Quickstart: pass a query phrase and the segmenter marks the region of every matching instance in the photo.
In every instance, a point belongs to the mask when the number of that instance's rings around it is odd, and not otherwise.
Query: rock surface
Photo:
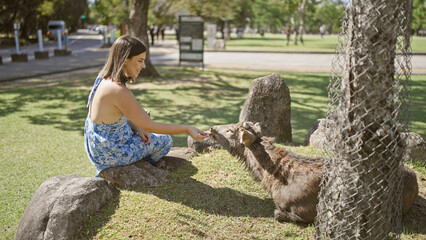
[[[107,203],[118,198],[120,191],[107,181],[103,179],[91,177],[82,177],[71,175],[64,175],[51,178],[45,181],[38,189],[28,205],[20,221],[15,237],[16,240],[43,239],[47,240],[54,239],[62,240],[69,239],[74,239],[82,228],[84,223],[88,220],[88,216],[97,212]]]
[[[414,161],[418,161],[426,163],[426,143],[423,139],[421,135],[413,132],[402,132],[401,136],[406,145],[406,151],[403,160],[412,162]],[[326,133],[327,130],[326,125],[326,119],[317,119],[314,123],[310,129],[304,141],[303,145],[310,145],[315,147],[319,149],[327,150],[327,146]]]
[[[173,147],[166,156],[165,156],[159,161],[153,164],[156,167],[165,170],[170,171],[168,172],[173,171],[179,168],[186,163],[187,163],[187,159],[198,156],[194,149],[190,148],[178,147]]]
[[[172,148],[170,152],[158,162],[152,165],[145,161],[141,160],[135,163],[127,165],[114,167],[103,170],[100,174],[100,177],[106,179],[115,185],[123,189],[130,190],[136,190],[143,187],[150,186],[159,186],[164,183],[168,175],[168,171],[172,171],[184,164],[187,159],[198,155],[195,150],[188,148]]]
[[[275,137],[278,142],[292,142],[291,115],[291,101],[289,89],[284,80],[278,74],[274,74],[256,79],[254,79],[250,87],[248,96],[240,113],[239,120],[240,122],[249,121],[254,123],[259,122],[262,128],[262,133],[264,136]]]
[[[310,145],[315,147],[319,149],[323,149],[325,150],[327,148],[326,143],[327,145],[326,134],[326,119],[319,119],[314,122],[314,123],[310,129],[304,141],[304,145]]]
[[[405,132],[401,134],[403,139],[405,140],[406,146],[406,152],[404,156],[404,161],[419,161],[425,163],[426,163],[426,143],[423,139],[421,135],[413,132]]]

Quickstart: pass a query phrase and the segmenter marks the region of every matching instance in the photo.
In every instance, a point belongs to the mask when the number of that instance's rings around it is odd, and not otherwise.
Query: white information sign
[[[201,16],[179,16],[179,49],[180,51],[179,66],[182,61],[197,62],[201,62],[204,68],[203,62],[204,44],[204,18]]]

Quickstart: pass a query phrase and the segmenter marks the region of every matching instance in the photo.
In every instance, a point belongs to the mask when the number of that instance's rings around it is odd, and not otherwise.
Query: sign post
[[[43,44],[43,39],[42,30],[40,29],[38,29],[37,32],[38,37],[39,51],[35,51],[34,54],[35,55],[35,59],[47,59],[49,58],[48,51],[44,51]]]
[[[179,57],[179,67],[182,61],[195,62],[201,62],[204,69],[203,55],[204,51],[204,39],[203,35],[204,29],[204,20],[202,16],[179,16],[179,48],[180,52]]]
[[[21,54],[20,50],[19,37],[20,24],[18,23],[14,23],[14,32],[15,40],[16,50],[16,54]]]
[[[12,62],[27,62],[28,60],[28,56],[26,53],[22,53],[20,49],[19,36],[20,24],[18,23],[14,23],[14,30],[16,49],[16,54],[11,54],[11,58]]]
[[[62,39],[61,30],[58,29],[57,31],[57,35],[58,49],[61,50],[62,50]]]

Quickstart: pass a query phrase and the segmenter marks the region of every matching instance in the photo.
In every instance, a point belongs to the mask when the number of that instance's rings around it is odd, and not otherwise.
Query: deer
[[[263,186],[271,195],[275,205],[274,216],[277,221],[289,221],[305,223],[310,223],[314,222],[317,212],[318,196],[323,175],[324,158],[318,157],[309,157],[296,154],[282,147],[273,145],[275,138],[267,137],[262,135],[261,127],[259,123],[245,122],[241,122],[233,124],[213,126],[210,130],[209,136],[220,144],[226,150],[232,155],[238,158],[252,174],[253,178],[261,183]],[[405,214],[410,208],[418,194],[418,188],[417,179],[414,171],[404,165],[402,204],[402,213]]]

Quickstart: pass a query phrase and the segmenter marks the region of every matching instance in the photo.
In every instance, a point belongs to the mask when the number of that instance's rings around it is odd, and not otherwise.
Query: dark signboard
[[[204,20],[202,16],[179,16],[179,48],[180,52],[179,61],[179,66],[181,61],[197,62],[201,62],[204,68],[203,60],[204,44],[203,30],[204,32]]]

